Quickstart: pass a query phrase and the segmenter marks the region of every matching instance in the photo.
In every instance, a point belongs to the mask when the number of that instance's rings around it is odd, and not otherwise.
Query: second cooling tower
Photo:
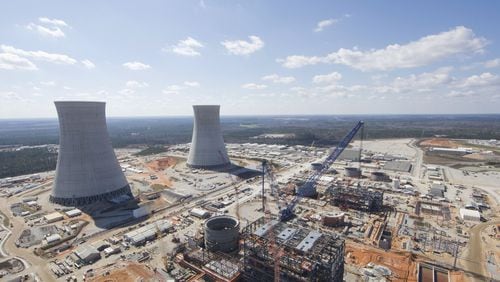
[[[78,102],[60,101],[55,103],[59,119],[60,131],[60,145],[55,178],[50,200],[52,202],[64,205],[84,205],[126,194],[130,195],[130,188],[117,160],[107,131],[104,102]]]
[[[221,130],[219,113],[220,109],[220,105],[193,105],[194,115],[194,123],[192,140],[187,162],[188,166],[195,168],[205,168],[210,169],[223,168],[231,164],[228,157]]]

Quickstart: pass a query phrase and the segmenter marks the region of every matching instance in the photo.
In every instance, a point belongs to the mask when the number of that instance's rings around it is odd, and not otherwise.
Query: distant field
[[[360,120],[365,121],[364,139],[413,138],[424,138],[438,136],[443,136],[453,139],[500,139],[500,115],[376,115],[374,116],[287,116],[221,117],[221,124],[225,141],[229,143],[260,143],[294,145],[334,146]],[[192,127],[192,118],[187,117],[156,118],[108,118],[108,129],[115,148],[131,146],[148,146],[141,154],[155,154],[163,151],[162,145],[186,143],[191,141]],[[0,120],[0,147],[8,145],[37,145],[58,143],[58,123],[56,119]],[[43,156],[42,152],[20,152],[6,154],[0,164],[4,170],[3,177],[49,170],[55,168],[56,154],[50,154]],[[450,162],[473,162],[473,160],[452,159],[444,160]],[[429,161],[436,162],[443,158],[427,157]],[[278,136],[281,138],[254,138],[257,136]],[[354,140],[360,140],[358,135]]]

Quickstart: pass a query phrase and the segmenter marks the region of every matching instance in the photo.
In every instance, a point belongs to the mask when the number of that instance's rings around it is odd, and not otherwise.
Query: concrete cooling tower
[[[58,114],[60,130],[60,143],[55,179],[50,201],[62,205],[83,205],[125,194],[131,195],[130,188],[116,158],[107,130],[104,102],[80,102],[56,101],[55,104]]]
[[[192,140],[187,162],[188,166],[195,168],[201,168],[212,169],[223,168],[229,166],[230,162],[223,139],[221,130],[219,113],[220,107],[219,105],[193,105],[194,115],[194,123]]]

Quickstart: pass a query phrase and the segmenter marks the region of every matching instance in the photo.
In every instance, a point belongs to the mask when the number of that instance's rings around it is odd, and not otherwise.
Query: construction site
[[[291,224],[284,223],[277,220],[267,221],[265,216],[246,226],[242,233],[243,241],[244,265],[244,275],[247,281],[274,281],[278,279],[282,281],[343,281],[344,263],[344,254],[345,242],[337,234],[317,231]]]
[[[422,141],[419,148],[416,139],[363,140],[364,122],[360,121],[332,148],[298,145],[224,144],[218,118],[219,106],[193,106],[195,114],[192,143],[167,146],[163,152],[142,156],[138,148],[127,148],[114,151],[108,146],[104,152],[108,174],[97,173],[90,168],[101,165],[98,155],[88,158],[73,150],[78,147],[71,142],[87,141],[86,149],[106,142],[105,119],[99,119],[99,134],[86,139],[87,132],[79,132],[80,137],[65,136],[68,146],[61,152],[63,162],[76,162],[95,178],[104,177],[109,189],[103,192],[92,181],[91,190],[79,191],[67,183],[89,181],[85,175],[65,170],[0,182],[0,201],[4,222],[1,239],[6,251],[17,256],[6,257],[4,261],[16,261],[16,268],[5,264],[1,273],[10,279],[27,275],[43,280],[90,281],[301,281],[484,281],[496,273],[494,267],[500,256],[494,247],[499,241],[498,229],[489,228],[494,224],[498,200],[487,184],[489,178],[478,173],[424,163],[424,156],[437,141]],[[59,105],[63,120],[73,113],[65,107],[80,107],[78,115],[104,111],[102,104],[63,104]],[[481,187],[467,184],[470,176],[485,182]],[[480,256],[488,267],[472,263],[471,256]],[[442,146],[453,146],[454,142],[439,141]],[[35,269],[28,267],[28,263],[38,265]]]

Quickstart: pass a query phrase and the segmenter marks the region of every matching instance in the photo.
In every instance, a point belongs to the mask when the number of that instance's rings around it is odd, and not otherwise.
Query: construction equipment
[[[263,158],[262,163],[262,205],[263,205],[262,209],[265,215],[265,219],[266,223],[271,222],[271,213],[269,209],[265,200],[265,191],[264,187],[265,181],[265,175],[269,179],[270,193],[271,195],[275,196],[278,210],[280,210],[279,188],[276,182],[272,169],[272,164]],[[271,225],[269,235],[269,252],[272,254],[274,263],[274,282],[280,282],[280,258],[283,252],[283,248],[278,245],[273,231],[272,232],[273,227]]]
[[[336,160],[352,140],[356,134],[364,125],[364,121],[359,121],[356,125],[341,141],[338,145],[326,159],[322,163],[321,169],[313,172],[307,179],[304,185],[298,189],[298,193],[286,207],[280,210],[280,221],[286,221],[294,217],[294,209],[297,204],[304,195],[305,194],[309,195],[311,190],[315,190],[316,183],[319,178],[325,173]],[[306,193],[302,191],[310,191]]]

